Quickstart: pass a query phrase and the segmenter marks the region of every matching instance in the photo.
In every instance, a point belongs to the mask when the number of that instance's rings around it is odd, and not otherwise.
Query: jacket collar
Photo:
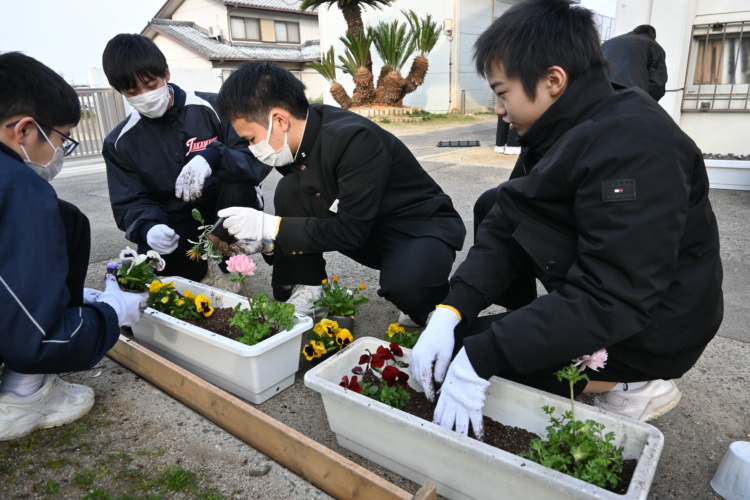
[[[295,156],[294,165],[302,165],[307,159],[317,139],[318,134],[320,130],[320,125],[322,121],[322,104],[312,104],[308,109],[304,132],[297,152]]]
[[[532,150],[534,156],[543,156],[562,135],[591,116],[603,106],[615,93],[601,68],[588,72],[572,80],[569,86],[560,98],[550,106],[523,136],[519,136],[519,144]]]
[[[23,158],[14,150],[8,146],[3,143],[0,142],[0,152],[2,152],[6,154],[19,162],[23,163]]]

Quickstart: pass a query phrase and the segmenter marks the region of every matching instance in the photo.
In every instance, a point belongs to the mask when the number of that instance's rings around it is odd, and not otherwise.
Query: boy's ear
[[[546,81],[546,85],[551,97],[558,98],[567,88],[569,82],[567,73],[561,66],[551,66],[547,71],[545,77]]]
[[[165,77],[165,81],[168,82],[170,81],[170,71],[168,65],[166,68]]]
[[[286,132],[289,128],[290,124],[290,113],[282,108],[275,107],[271,111],[271,115],[273,123],[274,128],[279,128],[282,132]]]

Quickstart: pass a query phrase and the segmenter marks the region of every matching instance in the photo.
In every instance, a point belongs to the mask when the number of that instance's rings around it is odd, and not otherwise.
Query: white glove
[[[277,235],[281,218],[277,216],[271,215],[255,209],[242,207],[229,207],[218,212],[218,217],[225,217],[224,226],[233,236],[239,240],[245,240],[264,241],[269,242],[275,240]]]
[[[186,202],[192,201],[197,199],[201,196],[205,180],[211,175],[212,171],[206,159],[200,155],[196,155],[183,167],[175,183],[175,196]]]
[[[95,289],[87,288],[83,288],[83,300],[84,304],[88,304],[96,302],[99,297],[103,292]]]
[[[261,241],[247,240],[239,240],[229,246],[230,250],[235,253],[233,255],[241,254],[250,255],[257,253],[271,253],[274,247],[273,243]]]
[[[163,255],[172,253],[177,247],[180,236],[176,234],[174,230],[168,226],[163,224],[157,224],[149,230],[146,236],[147,244],[154,250]]]
[[[483,436],[483,423],[482,411],[490,382],[477,375],[463,347],[451,364],[444,383],[441,388],[440,395],[434,415],[433,422],[449,430],[455,427],[456,432],[463,435],[468,435],[469,423],[471,423],[475,437],[481,440]]]
[[[412,351],[410,359],[410,370],[415,380],[424,390],[426,396],[430,401],[434,401],[435,392],[433,384],[433,362],[434,364],[434,379],[438,382],[442,382],[448,369],[455,344],[454,335],[454,330],[460,319],[455,312],[445,307],[437,307]]]
[[[102,302],[111,306],[116,312],[119,326],[132,326],[137,323],[142,315],[144,310],[147,306],[149,294],[147,292],[139,293],[126,292],[121,290],[114,275],[107,275],[105,279],[106,283],[104,292],[98,297],[97,302]]]

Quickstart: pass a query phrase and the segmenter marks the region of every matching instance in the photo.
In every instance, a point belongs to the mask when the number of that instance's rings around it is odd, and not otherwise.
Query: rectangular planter
[[[279,333],[253,346],[249,346],[203,329],[150,308],[147,308],[143,317],[132,329],[137,340],[162,356],[217,386],[258,405],[294,383],[294,375],[298,371],[303,334],[313,327],[312,319],[308,317],[297,317],[294,328]],[[213,307],[233,307],[238,303],[247,304],[247,300],[242,296],[179,277],[163,277],[164,282],[174,281],[175,289],[182,294],[186,288],[195,294],[204,294],[211,300]]]
[[[750,190],[750,161],[728,160],[720,160],[706,159],[705,162],[710,183],[710,187],[714,189],[743,190]]]
[[[340,445],[419,484],[429,481],[436,483],[439,494],[451,499],[511,498],[536,500],[542,498],[599,499],[646,499],[654,476],[663,445],[663,434],[653,426],[578,403],[576,407],[576,417],[581,420],[593,419],[606,425],[606,432],[615,431],[617,446],[623,446],[625,459],[638,459],[638,465],[626,495],[616,494],[451,431],[338,386],[343,375],[349,375],[366,348],[375,353],[378,346],[389,343],[367,336],[353,342],[350,346],[306,373],[304,381],[306,386],[321,393],[330,426]],[[488,390],[484,414],[503,424],[527,429],[544,437],[550,418],[541,410],[544,405],[554,406],[559,414],[570,407],[569,400],[493,376]],[[410,350],[404,349],[404,361],[408,361]],[[410,378],[409,384],[420,391]]]

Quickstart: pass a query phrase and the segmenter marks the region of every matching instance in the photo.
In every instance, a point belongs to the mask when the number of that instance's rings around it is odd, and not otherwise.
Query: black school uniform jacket
[[[661,378],[677,378],[690,368],[718,329],[723,316],[722,277],[717,224],[708,199],[709,183],[701,152],[654,100],[638,88],[614,93],[601,70],[574,79],[564,93],[520,139],[526,151],[525,175],[498,186],[496,205],[480,227],[476,243],[451,279],[451,291],[445,303],[457,308],[471,322],[520,272],[531,270],[549,292],[493,324],[490,330],[465,340],[466,352],[478,374],[487,378],[503,369],[526,373],[555,366],[604,347],[628,365]]]
[[[277,239],[285,253],[302,254],[348,250],[362,247],[371,233],[383,227],[414,237],[430,236],[442,240],[457,250],[462,247],[465,235],[464,224],[449,198],[423,168],[406,146],[393,135],[371,121],[352,112],[331,106],[315,104],[310,106],[303,136],[293,165],[282,170],[288,175],[299,175],[302,189],[312,204],[315,217],[283,217]]]
[[[135,111],[109,134],[104,142],[103,155],[106,163],[110,200],[115,221],[118,227],[126,233],[126,238],[137,244],[146,244],[146,233],[156,224],[170,225],[192,220],[192,208],[198,208],[206,222],[212,222],[216,209],[216,196],[219,180],[259,185],[272,169],[257,160],[249,151],[247,142],[237,135],[229,122],[221,123],[216,105],[217,94],[185,91],[170,82],[174,95],[173,104],[162,117],[154,119],[147,118]],[[203,195],[197,200],[185,202],[175,196],[175,182],[182,169],[196,155],[204,156],[213,172],[205,181]],[[194,234],[180,236],[194,238]]]

